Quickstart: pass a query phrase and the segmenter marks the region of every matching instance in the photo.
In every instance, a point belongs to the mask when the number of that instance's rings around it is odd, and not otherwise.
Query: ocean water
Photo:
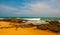
[[[39,20],[51,20],[60,21],[60,17],[0,17],[1,18],[42,18]]]

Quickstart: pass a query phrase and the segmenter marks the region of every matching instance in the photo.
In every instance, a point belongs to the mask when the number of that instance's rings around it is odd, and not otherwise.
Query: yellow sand
[[[58,33],[48,32],[50,31],[39,30],[31,28],[20,28],[17,30],[14,29],[16,28],[9,28],[7,29],[0,29],[0,35],[60,35],[60,33],[56,34]],[[0,24],[3,24],[3,26],[6,26],[10,23],[8,22],[0,22]]]

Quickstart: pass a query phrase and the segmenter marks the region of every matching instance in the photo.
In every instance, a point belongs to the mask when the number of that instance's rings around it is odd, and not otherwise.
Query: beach
[[[57,33],[51,32],[47,30],[45,31],[46,30],[41,30],[35,29],[32,27],[28,28],[18,28],[16,31],[16,28],[8,28],[0,29],[0,35],[60,35],[60,33]],[[6,22],[2,21],[0,23],[2,26],[6,26],[7,28],[8,24],[10,24],[10,22]]]

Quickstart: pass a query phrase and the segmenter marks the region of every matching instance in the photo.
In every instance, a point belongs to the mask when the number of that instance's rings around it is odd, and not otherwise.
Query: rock
[[[56,32],[60,32],[60,29],[57,27],[52,27],[48,29],[50,30],[50,31],[58,33]]]
[[[58,26],[60,23],[57,21],[50,21],[49,23],[52,25]]]
[[[60,32],[60,27],[53,25],[49,24],[48,26],[48,30],[52,31],[53,32],[57,32],[55,33]]]
[[[20,25],[21,28],[25,28],[34,27],[34,25],[32,24],[24,24],[24,23]]]
[[[37,29],[46,30],[48,29],[46,25],[45,23],[45,25],[43,24],[39,26],[37,26]]]

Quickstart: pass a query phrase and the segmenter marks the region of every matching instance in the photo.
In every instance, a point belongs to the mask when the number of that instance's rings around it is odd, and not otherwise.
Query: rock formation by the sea
[[[17,28],[21,27],[22,28],[36,27],[36,29],[39,29],[39,30],[48,30],[53,32],[60,32],[60,22],[59,21],[44,21],[44,22],[42,22],[40,21],[40,24],[38,25],[39,24],[29,23],[27,22],[27,20],[24,20],[24,19],[17,19],[17,18],[5,18],[5,19],[0,19],[0,21],[13,22],[10,24],[11,25],[11,27],[7,27],[7,28],[16,27]],[[6,28],[6,27],[3,27],[3,28]],[[14,23],[12,24],[12,23]],[[47,23],[48,22],[48,23]],[[1,25],[0,25],[1,26]],[[2,28],[2,27],[1,27]]]
[[[42,24],[36,27],[38,28],[36,29],[47,30],[54,32],[60,32],[60,22],[56,21],[49,21],[49,24]]]

